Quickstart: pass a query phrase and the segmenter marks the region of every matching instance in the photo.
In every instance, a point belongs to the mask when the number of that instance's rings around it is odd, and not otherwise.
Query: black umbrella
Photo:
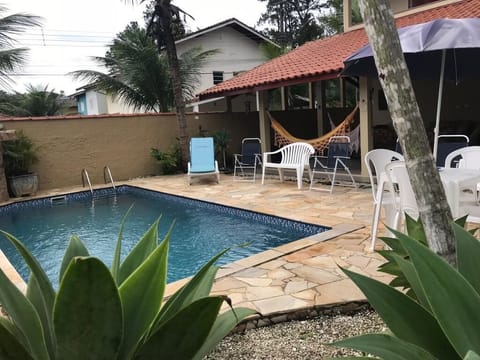
[[[475,77],[480,78],[480,18],[465,18],[463,19],[439,19],[425,23],[405,27],[398,30],[401,45],[411,77],[415,79],[439,78],[439,88],[435,129],[433,154],[436,156],[438,144],[439,125],[444,78],[457,82],[462,79]],[[348,57],[344,62],[343,76],[361,76],[374,77],[378,75],[370,45],[366,45]]]

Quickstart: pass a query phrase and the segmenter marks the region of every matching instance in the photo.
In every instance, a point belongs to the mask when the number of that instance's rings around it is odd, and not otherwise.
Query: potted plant
[[[38,161],[36,150],[30,138],[28,137],[21,130],[17,132],[17,138],[14,140],[6,141],[2,142],[3,150],[3,155],[5,174],[7,178],[7,182],[10,192],[14,197],[18,197],[35,194],[38,188],[38,175],[31,171],[31,166]]]

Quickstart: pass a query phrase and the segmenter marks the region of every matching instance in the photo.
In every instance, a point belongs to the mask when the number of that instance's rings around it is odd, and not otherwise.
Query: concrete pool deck
[[[234,307],[241,306],[255,309],[266,319],[286,320],[287,315],[353,303],[365,303],[365,297],[343,273],[339,266],[388,282],[390,277],[376,270],[384,258],[369,250],[371,218],[373,210],[371,190],[367,188],[354,189],[349,187],[335,186],[333,193],[313,190],[309,191],[306,183],[301,191],[297,189],[296,183],[289,181],[282,183],[276,178],[267,178],[264,186],[259,179],[255,183],[234,181],[231,176],[222,174],[220,184],[206,180],[197,179],[189,186],[186,175],[162,176],[137,179],[121,183],[134,186],[245,209],[305,222],[331,227],[332,230],[287,244],[224,266],[219,270],[213,289],[213,294],[229,295]],[[85,189],[71,188],[39,193],[36,197],[52,196]],[[181,280],[167,285],[167,296],[177,290],[187,280]],[[20,288],[24,288],[23,281],[7,270],[7,275],[14,280]],[[5,259],[0,256],[0,266],[4,269]],[[377,246],[381,246],[381,241],[377,241]]]

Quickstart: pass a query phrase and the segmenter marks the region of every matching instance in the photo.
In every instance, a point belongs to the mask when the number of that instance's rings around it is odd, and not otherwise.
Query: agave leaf
[[[54,332],[52,318],[51,309],[48,309],[40,290],[38,283],[36,279],[35,274],[32,273],[29,279],[26,296],[28,300],[32,303],[39,317],[44,333],[46,345],[51,358],[55,358],[55,348],[56,344],[54,336]]]
[[[44,334],[39,316],[32,304],[12,282],[8,278],[0,268],[0,302],[7,312],[16,326],[22,334],[21,341],[25,346],[30,354],[34,354],[39,359],[49,359],[49,355],[46,346]]]
[[[480,360],[480,355],[472,351],[468,351],[464,358],[462,359],[467,360]]]
[[[465,278],[476,290],[480,295],[480,278],[478,275],[478,264],[480,253],[480,242],[474,236],[458,225],[453,224],[453,228],[457,242],[457,262],[458,270]]]
[[[111,272],[112,276],[116,283],[116,284],[120,284],[119,277],[120,266],[121,250],[121,245],[123,236],[123,232],[125,224],[125,223],[130,212],[134,205],[132,204],[127,211],[123,218],[121,222],[120,228],[114,253],[114,255],[112,263]]]
[[[171,296],[162,308],[155,321],[153,331],[155,331],[160,327],[163,322],[167,321],[179,311],[193,302],[209,295],[213,284],[218,267],[212,265],[229,249],[225,249],[211,259],[196,273],[192,279],[179,290]]]
[[[383,237],[381,238],[387,246],[391,248],[392,249],[387,251],[392,251],[396,253],[401,256],[406,256],[408,255],[401,243],[397,238],[391,238]],[[390,229],[391,232],[394,232],[394,229]]]
[[[346,347],[355,349],[372,354],[381,358],[391,360],[421,360],[438,359],[424,349],[414,344],[402,340],[394,336],[386,334],[367,334],[346,339],[335,342],[333,345]]]
[[[360,289],[365,295],[372,306],[382,318],[393,334],[402,340],[413,344],[423,348],[439,358],[445,358],[454,359],[458,357],[445,336],[435,318],[423,307],[408,296],[387,285],[378,281],[342,268],[346,274]]]
[[[428,242],[425,233],[424,229],[423,224],[420,218],[417,220],[414,219],[406,213],[405,212],[405,217],[407,233],[410,237],[418,241],[423,244],[423,245],[428,246]]]
[[[409,285],[413,291],[415,299],[424,307],[430,312],[430,306],[424,292],[424,290],[421,285],[414,267],[411,261],[406,260],[399,256],[395,256],[396,260],[400,267]]]
[[[169,236],[151,253],[151,254],[122,284],[119,289],[123,307],[125,328],[124,339],[120,353],[120,358],[131,358],[138,344],[153,323],[161,307],[164,293],[167,276],[167,267]]]
[[[25,262],[28,266],[30,270],[35,276],[43,298],[44,298],[44,302],[50,313],[53,308],[55,293],[50,281],[42,268],[38,262],[31,254],[21,242],[12,235],[4,231],[0,230],[0,234],[2,234],[15,246],[17,250],[23,258]]]
[[[60,283],[65,271],[69,264],[72,259],[78,256],[84,257],[89,256],[89,252],[83,243],[78,236],[74,235],[70,238],[70,240],[66,250],[61,264],[59,278],[59,283]]]
[[[118,284],[122,284],[123,282],[127,278],[141,265],[143,261],[149,257],[151,253],[155,250],[158,245],[158,225],[160,220],[160,216],[150,227],[146,232],[127,256],[124,260],[120,266],[118,280]],[[166,236],[170,236],[171,228],[170,229]]]
[[[155,332],[151,336],[142,347],[138,350],[138,359],[156,359],[161,353],[161,358],[168,359],[189,360],[196,354],[206,340],[214,324],[223,301],[222,297],[205,297],[190,304],[177,313],[167,321]]]
[[[95,353],[96,358],[109,359],[115,359],[122,340],[123,330],[123,319],[121,302],[116,285],[108,268],[98,259],[91,257],[85,258],[75,258],[68,267],[60,285],[55,304],[53,316],[57,345],[57,355],[59,359],[79,360],[88,359]]]
[[[9,325],[5,326],[8,322],[5,318],[1,318],[0,323],[0,359],[19,360],[28,360],[33,359],[32,357],[25,348],[19,341],[15,335],[9,330],[8,326]]]
[[[480,296],[477,292],[460,273],[428,248],[405,236],[402,240],[409,254],[414,265],[434,315],[451,343],[458,353],[463,357],[470,350],[480,353],[480,345],[477,332],[480,321]]]
[[[197,352],[193,358],[198,360],[202,359],[216,347],[224,337],[230,333],[240,321],[249,316],[257,313],[255,310],[247,308],[236,308],[228,311],[218,316],[208,337],[201,348]]]
[[[378,270],[385,273],[393,275],[397,277],[402,275],[402,272],[399,266],[395,260],[393,256],[394,256],[395,252],[390,250],[381,250],[377,252],[387,260],[387,261],[378,267]]]

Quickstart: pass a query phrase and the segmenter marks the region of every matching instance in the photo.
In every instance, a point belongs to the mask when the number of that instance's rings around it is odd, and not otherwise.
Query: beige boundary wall
[[[107,115],[0,119],[6,129],[22,129],[38,148],[39,160],[34,169],[39,175],[39,188],[45,190],[71,186],[78,186],[82,184],[81,171],[85,168],[88,172],[93,185],[103,184],[103,170],[106,165],[110,168],[115,181],[119,181],[159,174],[159,166],[149,153],[152,146],[165,152],[174,143],[177,135],[177,124],[175,114],[130,114],[126,115]],[[187,114],[188,136],[199,136],[199,126],[209,134],[226,128],[232,138],[228,151],[228,156],[239,151],[242,137],[259,137],[258,112],[249,113],[203,113]]]

